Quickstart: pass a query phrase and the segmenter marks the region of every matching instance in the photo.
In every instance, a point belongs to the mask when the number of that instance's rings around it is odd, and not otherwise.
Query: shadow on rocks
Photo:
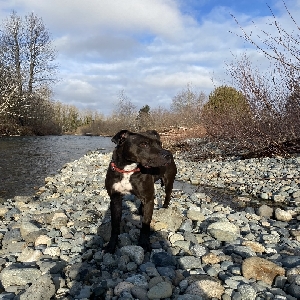
[[[160,299],[167,298],[176,300],[227,299],[262,293],[261,300],[270,289],[274,294],[279,288],[282,293],[288,279],[289,294],[297,295],[298,282],[297,267],[300,263],[300,256],[295,238],[291,240],[285,223],[276,222],[276,227],[280,234],[268,231],[272,221],[257,223],[258,217],[252,208],[245,208],[253,217],[251,222],[245,216],[246,212],[238,212],[202,191],[199,186],[183,186],[181,182],[176,182],[170,207],[166,209],[161,208],[164,192],[160,185],[156,185],[156,199],[152,222],[151,243],[152,251],[146,253],[137,245],[141,224],[141,218],[138,213],[139,200],[132,196],[124,196],[121,226],[117,249],[113,255],[102,251],[110,236],[110,215],[109,204],[110,200],[102,186],[96,192],[92,182],[85,180],[87,194],[83,193],[78,183],[68,198],[66,191],[69,187],[64,185],[65,196],[55,198],[53,191],[45,192],[40,200],[31,202],[19,199],[7,204],[3,211],[1,231],[5,232],[1,238],[1,292],[7,299],[34,300],[43,299],[66,300],[77,299],[134,300]],[[243,262],[252,257],[269,258],[270,274],[268,285],[242,276]],[[249,261],[248,274],[254,274],[253,267],[259,269],[261,261]],[[275,262],[281,264],[292,273],[285,278],[282,266],[274,273]],[[273,274],[280,275],[272,290],[270,285],[274,279]],[[260,233],[263,240],[262,244],[255,241]],[[277,252],[267,252],[265,246],[272,250],[272,244]],[[293,222],[295,230],[298,224]]]
[[[110,239],[110,210],[89,210],[85,212],[86,217],[74,221],[73,228],[77,228],[77,232],[64,232],[65,228],[59,227],[63,237],[59,243],[61,253],[59,261],[52,260],[47,262],[53,264],[53,269],[49,270],[56,288],[56,292],[52,299],[120,299],[124,300],[135,299],[157,299],[168,298],[181,300],[221,298],[224,290],[217,276],[209,276],[203,268],[201,257],[206,255],[208,251],[207,246],[200,246],[204,236],[198,233],[199,222],[186,217],[186,211],[182,211],[183,204],[177,205],[182,193],[175,189],[174,194],[179,199],[173,199],[172,203],[168,209],[161,208],[161,203],[156,203],[153,215],[152,230],[150,239],[152,251],[144,253],[143,249],[137,245],[141,226],[141,218],[138,212],[140,201],[133,196],[125,196],[123,202],[123,212],[121,224],[121,232],[119,236],[117,249],[114,254],[102,252],[103,247]],[[163,199],[163,191],[159,189],[157,199]],[[109,202],[106,198],[103,208],[108,206]],[[89,224],[98,224],[97,229]],[[72,238],[72,242],[68,238]]]
[[[177,200],[173,200],[169,208],[165,209],[161,208],[160,199],[163,199],[163,192],[159,190],[151,224],[152,228],[150,239],[152,251],[144,253],[143,249],[137,245],[141,226],[141,217],[138,212],[140,201],[131,195],[123,197],[123,212],[121,224],[121,232],[119,236],[117,249],[114,254],[103,253],[102,248],[109,240],[111,227],[110,220],[110,211],[108,210],[102,219],[102,223],[98,229],[98,235],[91,240],[90,245],[94,244],[93,253],[89,261],[81,264],[76,275],[75,279],[93,286],[89,299],[123,299],[159,299],[168,298],[181,300],[221,298],[224,290],[217,276],[209,276],[203,268],[201,257],[208,253],[208,246],[199,246],[203,241],[203,236],[198,231],[201,218],[192,220],[186,216],[186,210],[182,212],[182,203],[177,207]],[[181,191],[175,188],[175,197],[180,197]],[[211,257],[206,257],[208,262]]]

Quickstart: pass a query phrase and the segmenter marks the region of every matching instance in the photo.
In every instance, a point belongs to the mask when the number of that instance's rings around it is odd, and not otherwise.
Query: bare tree
[[[0,30],[0,61],[2,65],[10,69],[10,72],[14,75],[17,80],[19,94],[22,94],[22,80],[21,61],[22,59],[21,46],[23,43],[23,31],[22,22],[21,18],[17,16],[15,12],[13,12],[10,17],[3,22],[2,26],[2,30]]]
[[[1,62],[12,70],[18,81],[20,94],[23,91],[31,93],[37,88],[50,84],[56,81],[55,72],[58,68],[54,63],[56,56],[56,52],[52,44],[49,32],[46,28],[42,20],[32,13],[28,15],[23,19],[14,12],[2,23],[2,30],[0,30],[0,58]]]
[[[252,124],[248,131],[252,136],[253,145],[260,146],[264,146],[295,138],[297,137],[295,127],[300,127],[299,115],[299,105],[297,96],[300,84],[300,54],[299,50],[300,42],[300,28],[292,15],[285,2],[282,1],[287,13],[294,28],[288,30],[283,27],[269,5],[272,18],[268,23],[269,31],[259,28],[253,21],[254,30],[250,32],[243,28],[237,19],[232,15],[242,32],[241,38],[252,45],[269,60],[269,68],[263,72],[251,62],[247,55],[240,57],[235,57],[235,61],[228,65],[228,71],[232,78],[236,86],[245,96],[251,107],[253,113]]]
[[[267,5],[272,15],[273,20],[271,20],[269,24],[273,28],[275,33],[271,33],[257,27],[257,25],[253,22],[255,30],[249,33],[240,25],[238,20],[232,15],[231,15],[242,31],[243,33],[242,38],[256,47],[260,51],[268,58],[276,61],[287,68],[291,68],[300,71],[300,57],[299,53],[300,39],[300,28],[287,6],[284,0],[282,0],[283,4],[290,19],[295,27],[295,30],[289,30],[289,31],[282,27],[282,26],[277,19],[271,7]]]
[[[172,112],[178,115],[178,122],[179,120],[178,126],[187,126],[189,127],[200,123],[201,110],[206,99],[206,95],[202,92],[195,92],[193,89],[191,84],[188,84],[187,87],[180,92],[172,99],[171,108]]]
[[[44,91],[51,91],[51,83],[56,81],[56,74],[57,66],[53,63],[57,53],[54,48],[48,31],[43,23],[42,19],[32,13],[22,18],[17,15],[16,12],[12,12],[10,16],[3,21],[0,31],[0,114],[3,119],[12,119],[21,126],[29,125],[28,120],[36,120],[30,123],[34,124],[42,117],[38,115],[43,111],[39,108],[48,109],[50,102],[48,97],[49,93]]]
[[[119,100],[115,110],[114,110],[112,118],[115,120],[115,124],[116,130],[124,129],[135,130],[136,130],[136,120],[137,114],[136,107],[125,93],[124,91],[121,91],[119,95]]]
[[[24,35],[25,43],[24,47],[25,53],[25,81],[27,84],[27,89],[30,94],[34,90],[32,89],[42,86],[50,84],[56,81],[55,74],[57,66],[53,63],[55,59],[56,55],[56,51],[53,47],[49,32],[46,28],[41,18],[39,18],[32,13],[25,17],[25,31]]]

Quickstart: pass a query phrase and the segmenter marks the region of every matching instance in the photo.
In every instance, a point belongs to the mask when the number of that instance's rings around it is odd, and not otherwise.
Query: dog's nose
[[[167,160],[171,160],[171,153],[169,151],[165,150],[162,151],[162,156]]]

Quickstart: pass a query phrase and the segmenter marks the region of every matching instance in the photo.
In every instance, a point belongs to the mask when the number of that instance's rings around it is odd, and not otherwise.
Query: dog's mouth
[[[148,157],[144,156],[140,161],[140,165],[147,169],[161,167],[166,166],[171,163],[172,159],[172,155],[169,151],[162,149],[164,150],[159,151],[159,153],[151,155],[148,155]]]
[[[166,166],[171,162],[169,161],[164,161],[166,160],[159,162],[161,161],[158,161],[154,162],[150,160],[146,163],[141,165],[143,166],[143,167],[148,169],[153,168],[159,167]]]

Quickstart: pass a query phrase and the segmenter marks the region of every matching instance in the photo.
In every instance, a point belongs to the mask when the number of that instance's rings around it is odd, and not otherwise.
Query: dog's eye
[[[140,142],[140,147],[146,148],[150,145],[146,142],[142,142],[141,144]]]

